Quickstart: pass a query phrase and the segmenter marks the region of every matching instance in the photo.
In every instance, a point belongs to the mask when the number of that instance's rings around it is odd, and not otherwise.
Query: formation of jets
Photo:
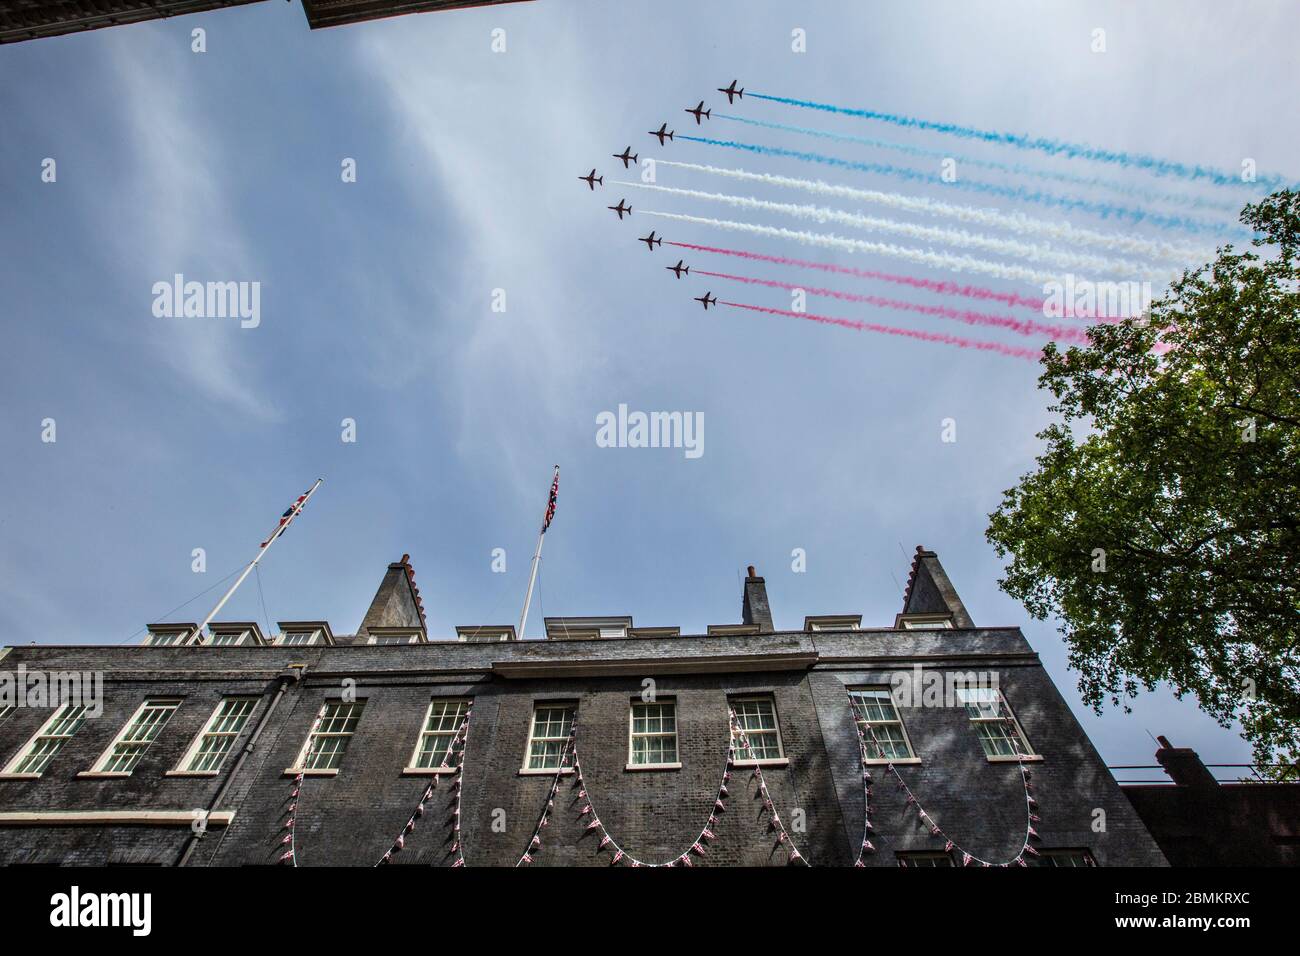
[[[704,119],[711,119],[711,109],[706,109],[702,98],[694,108],[687,108],[683,111],[693,116],[697,126],[701,126]],[[674,141],[675,130],[669,130],[666,120],[657,130],[650,131],[649,135],[656,137],[661,147],[670,141]],[[718,92],[725,94],[729,105],[737,98],[743,98],[744,88],[738,88],[738,81],[734,79],[728,87],[718,88]],[[621,161],[625,170],[639,161],[639,155],[632,152],[631,146],[627,146],[621,153],[610,154]],[[598,174],[594,166],[589,173],[576,177],[588,185],[590,191],[594,191],[596,184],[604,186],[604,177]],[[675,265],[664,267],[678,279],[690,275],[690,268],[680,257]],[[662,246],[663,240],[654,229],[647,236],[639,237],[638,241],[645,243],[649,251],[653,252],[656,246]],[[614,211],[620,221],[634,210],[621,197],[617,205],[607,206],[609,210]],[[708,291],[703,296],[695,297],[694,301],[700,302],[706,311],[719,300]]]
[[[728,106],[734,102],[733,98],[743,98],[744,88],[736,89],[737,80],[733,80],[729,87],[725,88],[717,88],[718,92],[726,94],[728,98]]]
[[[666,122],[665,121],[657,131],[649,131],[649,135],[658,137],[660,146],[664,145],[666,140],[672,140],[675,131],[668,131]]]
[[[701,117],[707,118],[711,118],[711,110],[704,110],[704,102],[702,99],[694,109],[688,108],[684,109],[684,111],[694,116],[698,127],[701,123]]]

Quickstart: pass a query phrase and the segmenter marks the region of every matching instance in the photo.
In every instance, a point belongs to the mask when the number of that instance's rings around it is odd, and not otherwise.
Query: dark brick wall
[[[889,681],[889,674],[917,662],[941,670],[994,670],[1034,749],[1046,759],[1035,767],[1044,846],[1089,846],[1103,866],[1163,862],[1162,857],[1017,629],[806,634],[797,632],[742,636],[316,648],[29,647],[13,649],[0,666],[105,671],[105,716],[85,726],[38,781],[0,781],[0,809],[196,809],[208,806],[234,762],[233,751],[219,779],[166,778],[223,694],[264,694],[250,731],[274,695],[276,676],[293,663],[306,665],[306,679],[292,683],[218,809],[237,812],[230,828],[213,828],[200,842],[190,864],[270,864],[277,858],[292,780],[286,777],[322,701],[339,695],[349,677],[367,705],[338,776],[306,778],[298,811],[300,864],[371,865],[391,845],[431,778],[404,775],[431,695],[475,698],[466,759],[463,834],[468,865],[513,865],[526,846],[553,778],[521,775],[532,707],[539,700],[569,700],[578,703],[578,746],[592,803],[613,836],[630,854],[661,862],[685,850],[707,820],[726,754],[728,695],[770,692],[775,698],[788,766],[763,769],[777,808],[800,849],[814,865],[849,865],[862,838],[862,792],[856,738],[844,687]],[[960,841],[991,856],[1017,850],[1024,825],[1019,775],[1014,765],[988,763],[962,708],[916,707],[902,715],[923,764],[902,771],[930,813]],[[176,862],[190,834],[185,828],[0,827],[0,862]],[[738,767],[705,864],[784,864],[754,793],[750,771]],[[79,780],[146,695],[181,695],[185,701],[130,779]],[[628,707],[652,677],[659,698],[676,698],[681,770],[628,771]],[[609,865],[579,819],[570,778],[565,778],[537,865]],[[895,850],[940,848],[877,772],[874,865],[894,865]],[[447,865],[452,780],[442,777],[425,816],[395,863]],[[626,672],[508,679],[493,663],[581,663],[594,671],[624,661]],[[0,760],[6,761],[47,715],[20,709],[0,730]],[[819,654],[815,669],[742,672],[742,655]],[[705,658],[712,673],[669,673]],[[1106,832],[1092,830],[1095,808],[1106,811]]]

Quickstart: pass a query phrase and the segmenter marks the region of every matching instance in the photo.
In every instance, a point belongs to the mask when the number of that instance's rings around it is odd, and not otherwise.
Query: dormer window
[[[283,621],[278,624],[281,633],[271,642],[278,646],[302,646],[331,645],[335,643],[333,635],[328,623],[317,621]]]
[[[516,639],[515,629],[513,625],[483,626],[460,626],[456,628],[458,641],[466,643],[489,643],[507,641],[512,641]]]
[[[813,632],[836,631],[855,631],[860,629],[861,615],[824,615],[822,616],[809,616],[805,618],[805,631]]]
[[[731,624],[727,625],[707,625],[707,634],[711,636],[756,635],[760,633],[760,626],[756,624]]]
[[[249,631],[225,631],[213,633],[209,642],[210,646],[238,646],[244,644],[247,640],[249,636]]]
[[[423,643],[423,631],[415,628],[405,628],[373,627],[369,630],[368,643],[372,645],[399,645]]]
[[[633,625],[631,616],[616,616],[614,617],[589,617],[545,618],[547,638],[551,640],[584,640],[625,638]]]
[[[319,631],[311,630],[291,631],[281,634],[276,643],[282,646],[308,646],[318,644]]]
[[[196,627],[193,623],[180,625],[151,625],[148,629],[147,646],[176,646],[188,643]]]
[[[222,622],[209,625],[209,636],[206,642],[209,646],[246,646],[262,645],[266,643],[259,626],[254,622]]]
[[[954,626],[950,615],[931,615],[905,615],[900,617],[900,623],[904,629],[915,630],[950,629]]]

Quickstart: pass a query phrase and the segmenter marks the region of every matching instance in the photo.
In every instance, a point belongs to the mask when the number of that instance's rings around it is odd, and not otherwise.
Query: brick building
[[[257,2],[262,0],[0,0],[0,44],[62,35],[107,27],[200,13]],[[311,29],[342,25],[409,14],[520,2],[525,0],[302,0],[303,12]]]
[[[1265,780],[1249,765],[1205,765],[1194,749],[1175,747],[1163,735],[1154,757],[1169,779],[1169,785],[1121,784],[1123,790],[1172,866],[1300,866],[1300,783]],[[1237,778],[1221,782],[1213,771],[1232,774]],[[1128,767],[1124,770],[1148,770],[1156,767]]]
[[[902,609],[890,627],[863,628],[858,615],[810,616],[800,631],[775,630],[764,579],[751,570],[743,585],[740,623],[711,626],[706,634],[680,635],[675,627],[636,627],[630,617],[547,618],[547,640],[518,640],[510,625],[461,627],[454,639],[429,634],[409,560],[391,564],[355,636],[335,635],[327,622],[280,622],[280,634],[266,636],[255,623],[220,622],[196,645],[193,625],[155,625],[144,646],[35,646],[0,649],[0,672],[54,678],[74,672],[103,673],[102,714],[57,707],[0,708],[0,864],[270,865],[292,848],[298,865],[374,865],[402,834],[393,864],[514,866],[528,850],[535,865],[606,865],[678,860],[710,823],[694,865],[787,865],[792,847],[811,865],[962,865],[967,851],[974,862],[1114,866],[1164,864],[1164,858],[1017,627],[976,627],[934,553],[917,548]],[[868,755],[872,852],[863,853],[865,739],[879,749]],[[734,713],[745,742],[720,797]],[[1025,836],[1029,811],[1037,836]],[[538,826],[552,792],[555,806]]]

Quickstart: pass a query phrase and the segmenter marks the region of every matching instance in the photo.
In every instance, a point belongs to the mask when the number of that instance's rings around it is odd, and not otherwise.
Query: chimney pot
[[[747,570],[749,578],[753,578],[757,576],[754,565],[750,565]]]

